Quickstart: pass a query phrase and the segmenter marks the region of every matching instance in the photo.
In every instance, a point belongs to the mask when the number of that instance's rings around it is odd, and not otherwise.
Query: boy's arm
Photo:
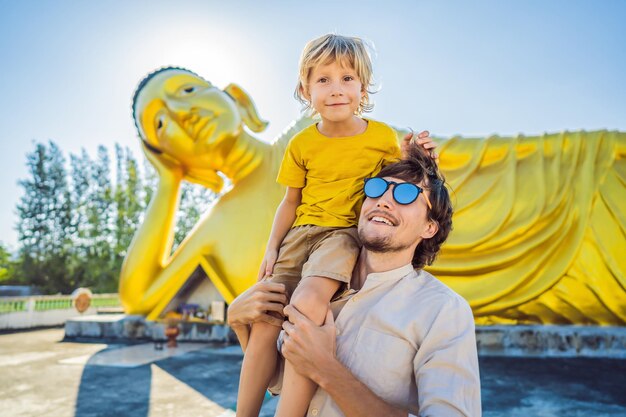
[[[285,195],[276,212],[270,236],[263,261],[260,269],[258,278],[259,280],[265,276],[272,274],[274,263],[276,262],[280,246],[284,238],[292,226],[296,219],[296,209],[301,204],[302,192],[302,188],[287,187]]]

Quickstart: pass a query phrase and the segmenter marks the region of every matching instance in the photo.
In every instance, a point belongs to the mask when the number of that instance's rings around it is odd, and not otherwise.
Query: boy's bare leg
[[[276,341],[280,332],[281,328],[263,322],[253,323],[248,345],[244,357],[241,370],[236,413],[237,417],[258,417],[267,388],[272,377],[276,369],[277,357]]]
[[[340,282],[328,278],[315,276],[303,279],[295,291],[291,299],[291,304],[302,313],[318,325],[322,325],[326,316],[329,301],[340,286]],[[281,394],[275,417],[295,417],[304,416],[317,387],[313,381],[296,373],[291,364],[286,361]]]

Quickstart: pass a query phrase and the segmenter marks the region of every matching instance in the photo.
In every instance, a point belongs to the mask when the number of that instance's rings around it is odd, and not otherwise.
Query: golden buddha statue
[[[470,301],[478,324],[525,323],[625,324],[626,316],[626,133],[599,131],[551,134],[532,137],[453,138],[440,142],[440,165],[451,186],[455,206],[454,229],[435,264],[427,269]],[[147,76],[138,87],[133,100],[133,115],[146,156],[156,170],[160,181],[142,223],[130,246],[121,272],[119,293],[126,312],[157,320],[199,265],[228,303],[255,282],[276,207],[285,191],[274,181],[289,138],[313,121],[305,118],[298,120],[273,143],[265,143],[252,134],[266,128],[250,97],[234,83],[221,90],[189,70],[165,67]],[[173,254],[172,249],[175,216],[181,181],[188,180],[222,193],[226,176],[232,187],[218,198]]]
[[[146,157],[157,171],[159,182],[145,215],[145,219],[131,243],[121,271],[119,293],[125,312],[133,314],[146,314],[149,319],[156,319],[198,266],[202,267],[227,303],[255,282],[276,207],[282,198],[285,189],[274,181],[289,138],[311,122],[305,118],[284,132],[280,139],[269,145],[253,136],[244,126],[253,132],[261,132],[268,124],[258,116],[255,106],[244,90],[233,83],[222,90],[190,71],[177,68],[163,68],[149,75],[140,83],[133,100],[133,114]],[[231,188],[216,201],[175,251],[171,254],[180,183],[185,180],[203,185],[218,193],[224,190],[224,176],[231,182]]]

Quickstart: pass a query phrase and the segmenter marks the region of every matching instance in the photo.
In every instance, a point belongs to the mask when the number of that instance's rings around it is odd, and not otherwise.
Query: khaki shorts
[[[270,281],[285,284],[289,298],[302,279],[313,276],[320,276],[343,282],[342,289],[349,286],[360,248],[358,236],[356,227],[339,228],[324,227],[309,225],[295,227],[290,230],[282,242]]]

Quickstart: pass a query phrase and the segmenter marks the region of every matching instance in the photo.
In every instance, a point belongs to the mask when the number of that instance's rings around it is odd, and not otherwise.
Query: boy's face
[[[319,113],[323,120],[327,120],[333,122],[340,122],[351,119],[357,110],[364,94],[361,82],[356,73],[347,63],[344,65],[340,62],[335,61],[328,64],[319,65],[313,68],[309,76],[308,84],[304,95],[310,102],[313,108]]]

